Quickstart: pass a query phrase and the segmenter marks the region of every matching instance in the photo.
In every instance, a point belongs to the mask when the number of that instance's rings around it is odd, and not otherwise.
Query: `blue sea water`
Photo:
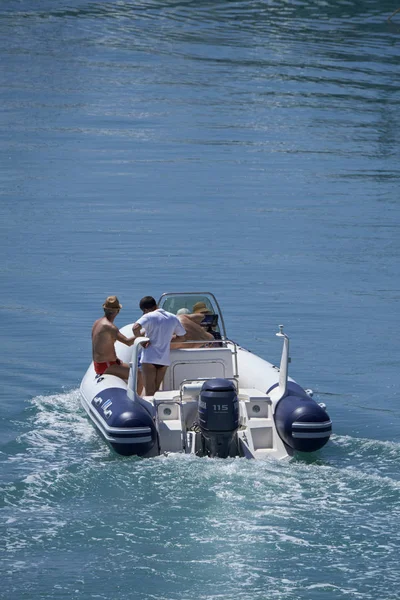
[[[400,15],[387,19],[399,6],[388,0],[177,1],[3,0],[0,6],[0,241],[1,411],[0,432],[1,598],[8,600],[154,600],[298,600],[341,599],[392,600],[399,599],[400,503],[399,331],[400,177]],[[138,302],[142,295],[207,289],[215,293],[222,307],[229,336],[273,363],[279,361],[280,345],[274,334],[282,322],[291,339],[291,375],[326,405],[334,424],[334,436],[320,452],[283,463],[201,459],[180,455],[145,460],[115,456],[95,432],[80,405],[78,386],[91,358],[90,331],[106,295],[117,294],[124,305],[116,323],[121,326],[139,316]]]

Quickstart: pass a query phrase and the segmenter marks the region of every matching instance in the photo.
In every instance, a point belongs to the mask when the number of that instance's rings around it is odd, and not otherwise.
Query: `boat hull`
[[[142,456],[147,455],[157,444],[157,432],[152,415],[141,403],[132,401],[128,396],[127,385],[120,379],[111,375],[103,376],[97,376],[91,364],[81,384],[81,402],[93,424],[114,451],[121,455],[129,456],[133,455]]]
[[[236,381],[238,388],[238,400],[241,418],[234,445],[238,450],[238,455],[259,458],[271,455],[283,458],[298,452],[312,452],[325,446],[333,428],[327,412],[299,385],[292,379],[288,377],[286,394],[282,398],[278,397],[280,369],[257,355],[229,341],[225,348],[179,349],[171,351],[171,365],[164,381],[166,390],[156,393],[155,398],[141,398],[131,390],[126,382],[112,375],[97,376],[91,364],[81,383],[82,404],[93,424],[115,452],[121,455],[154,456],[164,452],[199,452],[199,432],[193,433],[193,425],[199,417],[198,405],[201,387],[205,380],[211,381],[217,377]],[[127,363],[137,364],[131,357],[131,348],[116,344],[117,355]],[[183,392],[180,382],[187,378],[195,381],[197,376],[202,380],[194,384],[195,392]],[[132,325],[127,325],[125,329],[127,334]]]

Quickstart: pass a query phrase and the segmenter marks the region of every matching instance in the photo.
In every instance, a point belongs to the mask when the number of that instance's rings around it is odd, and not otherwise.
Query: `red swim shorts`
[[[96,374],[101,375],[106,371],[106,369],[112,365],[117,364],[119,365],[122,364],[120,359],[117,358],[116,361],[104,362],[94,362],[94,367]]]

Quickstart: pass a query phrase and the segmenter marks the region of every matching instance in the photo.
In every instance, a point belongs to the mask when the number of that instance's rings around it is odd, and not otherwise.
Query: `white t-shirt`
[[[141,362],[160,365],[170,365],[170,344],[173,334],[180,336],[184,336],[186,332],[179,320],[175,315],[162,309],[158,309],[142,315],[136,322],[142,326],[145,331],[145,335],[150,339],[150,343],[147,348],[143,348]]]

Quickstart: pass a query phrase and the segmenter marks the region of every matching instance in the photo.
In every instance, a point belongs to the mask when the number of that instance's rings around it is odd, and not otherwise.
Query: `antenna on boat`
[[[277,389],[277,400],[279,400],[285,396],[287,392],[288,366],[290,362],[289,351],[289,338],[283,331],[283,325],[279,325],[279,332],[275,335],[283,338],[283,346],[281,359],[280,366],[279,381],[279,385]]]

